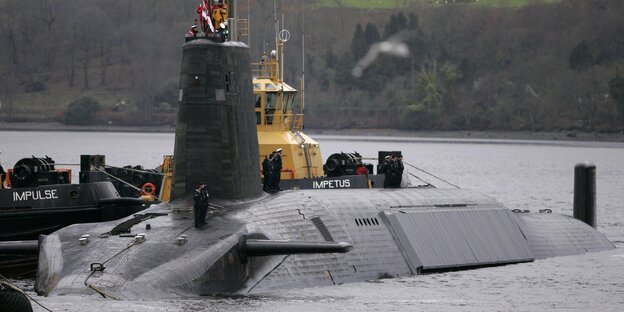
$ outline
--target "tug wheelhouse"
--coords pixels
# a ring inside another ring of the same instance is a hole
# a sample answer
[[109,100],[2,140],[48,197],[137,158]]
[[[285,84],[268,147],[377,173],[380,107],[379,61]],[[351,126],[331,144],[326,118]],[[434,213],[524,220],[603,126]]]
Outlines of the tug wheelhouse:
[[264,55],[259,63],[252,63],[253,87],[255,111],[259,145],[259,164],[268,155],[279,148],[283,148],[283,167],[281,173],[281,180],[311,178],[324,176],[320,147],[317,142],[302,132],[303,128],[303,114],[294,112],[298,95],[298,91],[283,81],[283,47],[287,39],[281,33],[276,42],[277,51],[272,51],[268,56]]

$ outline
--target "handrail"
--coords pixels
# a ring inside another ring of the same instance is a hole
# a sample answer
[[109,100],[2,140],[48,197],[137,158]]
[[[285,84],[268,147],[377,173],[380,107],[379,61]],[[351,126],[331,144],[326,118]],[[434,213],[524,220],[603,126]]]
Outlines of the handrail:
[[311,161],[310,152],[307,144],[305,139],[301,134],[300,128],[297,132],[291,130],[294,135],[301,141],[300,146],[302,149],[304,153],[306,163],[307,175],[308,178],[311,178]]
[[291,174],[291,179],[295,179],[295,169],[282,169],[281,172],[290,172]]
[[257,63],[252,63],[251,66],[252,72],[252,76],[256,78],[267,78],[271,80],[277,80],[277,62],[259,62]]

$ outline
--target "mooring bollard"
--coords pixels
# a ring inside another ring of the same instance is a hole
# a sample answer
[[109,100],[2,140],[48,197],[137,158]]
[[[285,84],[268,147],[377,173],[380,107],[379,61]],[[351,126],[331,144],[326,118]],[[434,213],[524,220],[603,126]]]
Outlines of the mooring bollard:
[[580,163],[575,166],[574,199],[573,217],[595,228],[596,228],[596,166],[593,164],[585,162],[586,163]]

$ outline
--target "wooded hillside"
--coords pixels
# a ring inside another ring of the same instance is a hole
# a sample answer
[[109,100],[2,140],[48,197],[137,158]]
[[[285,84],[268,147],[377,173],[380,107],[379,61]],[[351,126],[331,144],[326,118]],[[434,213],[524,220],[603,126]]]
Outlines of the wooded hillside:
[[[347,128],[351,127],[456,130],[585,130],[620,131],[624,124],[624,78],[618,68],[624,68],[624,0],[567,0],[518,6],[491,6],[463,3],[432,5],[427,1],[409,4],[400,0],[400,9],[366,9],[324,5],[325,0],[303,1],[287,1],[277,9],[284,13],[284,25],[293,35],[286,48],[286,80],[298,89],[302,70],[301,40],[305,32],[306,125],[315,128]],[[69,122],[64,110],[81,106],[74,101],[93,103],[83,97],[92,97],[97,105],[90,105],[93,114],[79,122],[126,124],[174,124],[183,35],[196,17],[197,0],[111,0],[89,1],[67,0],[1,0],[0,8],[0,120],[55,120]],[[253,61],[259,59],[263,50],[272,50],[274,34],[273,1],[251,0],[249,9],[246,1],[239,1],[239,15],[251,19],[249,43]],[[406,43],[411,53],[406,59],[382,55],[357,79],[352,74],[353,67],[368,51],[370,45],[390,38]]]

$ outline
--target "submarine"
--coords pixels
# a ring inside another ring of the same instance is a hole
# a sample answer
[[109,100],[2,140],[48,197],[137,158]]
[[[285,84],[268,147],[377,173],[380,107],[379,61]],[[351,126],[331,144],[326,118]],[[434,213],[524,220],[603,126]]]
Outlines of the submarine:
[[[596,229],[592,214],[575,218],[543,210],[538,213],[511,210],[489,196],[468,189],[424,187],[330,189],[292,189],[271,194],[263,193],[258,163],[260,158],[248,47],[238,39],[236,13],[229,18],[229,35],[198,34],[184,44],[181,65],[178,120],[175,137],[171,202],[153,205],[141,212],[120,220],[96,223],[71,225],[41,238],[35,289],[39,295],[98,294],[106,298],[126,300],[213,295],[242,295],[271,292],[286,289],[324,286],[453,270],[528,262],[551,257],[571,255],[613,249],[614,245]],[[203,226],[195,228],[193,206],[198,185],[205,185],[209,195],[210,207]],[[578,169],[591,176],[591,166]],[[230,12],[235,12],[234,1],[229,1]]]

